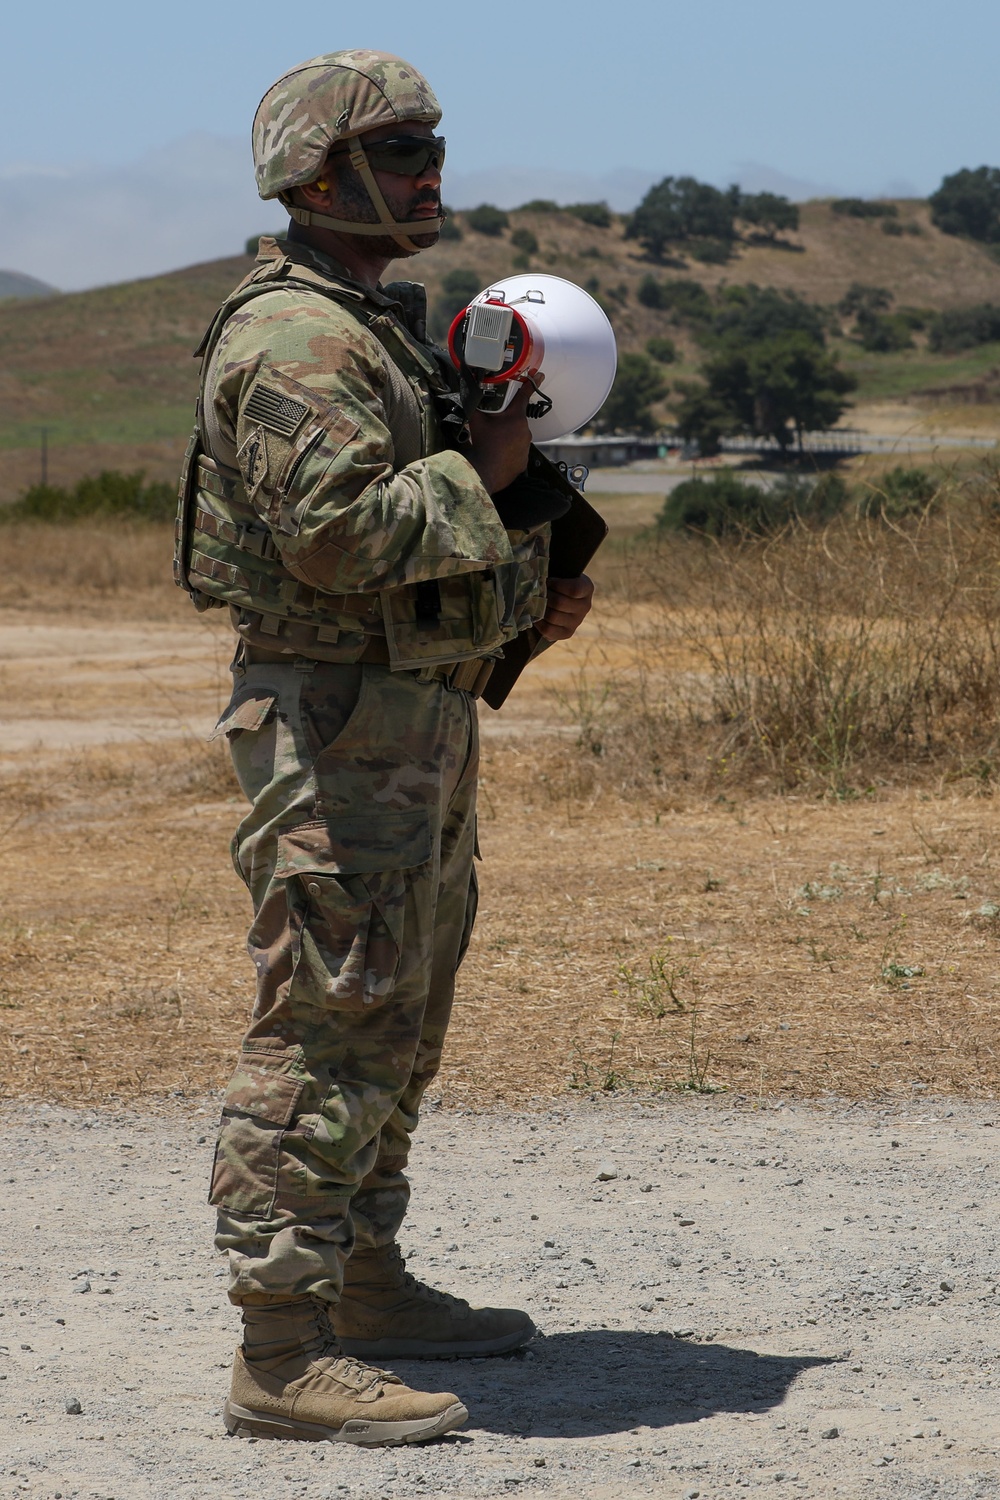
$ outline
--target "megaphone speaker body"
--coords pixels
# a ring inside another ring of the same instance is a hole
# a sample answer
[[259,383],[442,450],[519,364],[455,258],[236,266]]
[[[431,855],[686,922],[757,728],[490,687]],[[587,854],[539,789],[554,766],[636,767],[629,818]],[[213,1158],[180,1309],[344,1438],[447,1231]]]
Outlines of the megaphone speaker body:
[[615,334],[605,313],[586,291],[561,277],[525,272],[491,284],[456,317],[449,332],[448,347],[455,366],[464,361],[490,392],[481,409],[503,411],[521,382],[529,379],[551,403],[542,415],[528,416],[534,442],[558,439],[586,425],[600,409],[609,394],[618,367]]

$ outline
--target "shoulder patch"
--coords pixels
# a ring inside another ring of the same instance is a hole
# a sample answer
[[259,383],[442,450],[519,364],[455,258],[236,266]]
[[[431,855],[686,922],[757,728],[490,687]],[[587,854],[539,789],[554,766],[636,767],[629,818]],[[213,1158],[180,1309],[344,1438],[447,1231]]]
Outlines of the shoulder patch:
[[243,416],[248,423],[255,423],[285,437],[293,436],[310,410],[305,404],[295,400],[275,389],[258,382],[244,407]]
[[253,501],[261,485],[267,476],[269,458],[265,433],[261,425],[251,429],[237,453],[237,458],[249,498]]

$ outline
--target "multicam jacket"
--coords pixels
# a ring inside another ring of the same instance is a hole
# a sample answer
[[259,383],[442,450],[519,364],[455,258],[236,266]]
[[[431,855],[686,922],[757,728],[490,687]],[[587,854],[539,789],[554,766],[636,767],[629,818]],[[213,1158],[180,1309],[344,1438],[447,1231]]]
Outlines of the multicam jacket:
[[226,604],[243,639],[268,649],[333,661],[383,660],[395,668],[431,666],[493,654],[544,613],[549,527],[508,533],[471,463],[443,437],[438,410],[452,388],[439,361],[423,340],[422,288],[403,283],[376,292],[356,282],[329,257],[304,245],[263,239],[256,267],[222,306],[199,349],[204,358],[198,420],[185,461],[178,518],[175,577],[201,608]]

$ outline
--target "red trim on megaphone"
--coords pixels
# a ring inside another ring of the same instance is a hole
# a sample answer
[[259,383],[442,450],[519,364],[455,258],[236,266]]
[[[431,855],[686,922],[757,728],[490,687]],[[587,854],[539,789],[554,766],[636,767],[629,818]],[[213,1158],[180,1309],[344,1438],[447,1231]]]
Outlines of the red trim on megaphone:
[[[511,308],[513,318],[521,334],[522,346],[520,354],[510,365],[501,371],[481,377],[481,383],[485,385],[502,384],[523,374],[538,375],[544,354],[544,343],[540,331],[531,325],[516,308]],[[447,344],[449,355],[456,368],[460,368],[461,360],[456,348],[457,335],[469,309],[469,304],[456,315],[449,329]],[[507,305],[500,299],[487,299],[482,305]]]

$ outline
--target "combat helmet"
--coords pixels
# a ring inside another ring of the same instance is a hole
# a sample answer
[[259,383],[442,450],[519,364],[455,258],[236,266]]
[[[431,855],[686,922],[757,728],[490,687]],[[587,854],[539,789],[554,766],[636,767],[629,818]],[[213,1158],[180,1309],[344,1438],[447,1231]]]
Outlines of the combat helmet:
[[[407,229],[425,235],[441,229],[443,218],[425,218],[402,223],[395,221],[377,184],[359,136],[378,127],[404,122],[439,123],[442,109],[425,78],[404,60],[384,52],[360,49],[320,55],[289,70],[265,93],[254,118],[252,139],[257,187],[261,199],[279,198],[295,221],[362,235],[389,235],[410,251],[419,249],[406,235]],[[379,223],[343,221],[299,207],[290,200],[291,189],[319,178],[333,145],[352,139],[349,160],[365,185],[378,216]]]

